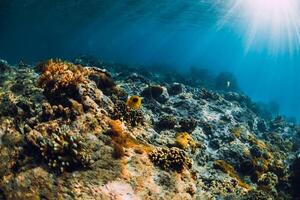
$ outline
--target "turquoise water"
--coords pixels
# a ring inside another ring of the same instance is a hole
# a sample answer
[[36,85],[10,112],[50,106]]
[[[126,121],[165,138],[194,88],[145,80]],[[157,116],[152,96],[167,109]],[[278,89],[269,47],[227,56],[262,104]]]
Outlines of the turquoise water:
[[300,118],[300,83],[299,37],[298,32],[300,11],[296,0],[267,0],[262,3],[257,0],[222,0],[189,0],[185,1],[173,0],[150,1],[136,0],[113,1],[103,0],[88,1],[84,0],[51,1],[21,0],[3,0],[0,4],[0,58],[7,60],[11,63],[16,63],[22,60],[29,63],[34,63],[40,60],[53,57],[70,59],[83,54],[91,55],[111,61],[148,66],[155,64],[162,64],[174,69],[187,70],[191,67],[205,68],[215,72],[229,71],[234,74],[240,86],[241,90],[256,101],[263,102],[274,102],[280,105],[280,113],[287,116]]

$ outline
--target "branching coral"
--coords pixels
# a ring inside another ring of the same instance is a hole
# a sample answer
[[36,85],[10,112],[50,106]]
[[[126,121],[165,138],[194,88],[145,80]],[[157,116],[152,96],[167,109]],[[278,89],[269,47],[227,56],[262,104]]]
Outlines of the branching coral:
[[48,88],[52,91],[54,91],[60,88],[65,88],[71,86],[75,86],[75,88],[78,84],[83,83],[86,81],[86,77],[90,74],[89,70],[80,66],[75,65],[69,62],[65,62],[60,60],[53,60],[51,59],[46,63],[44,67],[43,72],[39,80],[39,85],[44,88]]
[[150,153],[149,156],[150,160],[156,165],[160,167],[165,170],[172,170],[180,172],[186,167],[187,168],[191,168],[192,164],[192,160],[186,155],[184,151],[179,149],[175,147],[171,148],[158,148]]
[[[97,110],[96,107],[102,103],[103,93],[107,94],[111,93],[118,94],[119,91],[109,74],[105,71],[100,69],[89,67],[84,67],[80,65],[76,65],[72,63],[59,60],[50,60],[43,65],[43,71],[40,77],[38,82],[40,87],[43,88],[43,92],[47,99],[50,104],[55,105],[61,105],[65,107],[69,107],[75,110],[79,115],[82,111],[93,110]],[[81,108],[83,105],[83,109]]]
[[47,62],[44,65],[43,71],[39,79],[39,86],[44,89],[44,93],[47,98],[53,102],[59,102],[63,100],[67,97],[78,98],[78,88],[79,84],[83,83],[87,83],[87,76],[91,73],[89,69],[66,62],[59,60],[52,60],[52,59]]
[[39,125],[33,130],[28,133],[26,137],[28,142],[35,147],[36,147],[40,154],[47,162],[49,167],[60,172],[67,170],[71,170],[80,167],[86,167],[93,163],[93,161],[91,158],[91,151],[85,142],[84,138],[78,134],[70,130],[70,128],[65,126],[60,127],[58,123],[53,122],[45,124],[43,123]]

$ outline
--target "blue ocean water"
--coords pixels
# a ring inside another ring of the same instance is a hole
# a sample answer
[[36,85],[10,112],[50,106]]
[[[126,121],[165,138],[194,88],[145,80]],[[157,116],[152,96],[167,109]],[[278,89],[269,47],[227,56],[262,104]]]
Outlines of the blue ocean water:
[[31,63],[47,58],[56,57],[70,59],[82,54],[91,55],[112,61],[149,66],[155,64],[162,64],[174,69],[187,70],[191,67],[205,68],[215,72],[227,71],[234,74],[242,91],[258,102],[274,102],[280,106],[280,113],[290,117],[300,118],[300,86],[299,31],[300,24],[298,16],[300,11],[296,0],[265,0],[264,2],[257,0],[188,0],[184,1],[176,0],[162,0],[158,1],[138,0],[111,1],[107,0],[53,0],[49,1],[25,0],[1,0],[0,5],[0,58],[5,59],[12,63],[16,63],[20,60]]

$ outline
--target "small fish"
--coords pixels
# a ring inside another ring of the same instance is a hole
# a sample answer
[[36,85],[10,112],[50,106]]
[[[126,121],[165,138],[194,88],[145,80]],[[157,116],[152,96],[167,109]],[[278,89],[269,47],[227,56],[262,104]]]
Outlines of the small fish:
[[139,96],[133,95],[135,96],[132,96],[128,97],[127,101],[126,105],[127,103],[127,106],[133,109],[139,109],[141,106],[142,102],[142,98]]
[[229,88],[231,86],[231,82],[229,81],[227,81],[227,87]]

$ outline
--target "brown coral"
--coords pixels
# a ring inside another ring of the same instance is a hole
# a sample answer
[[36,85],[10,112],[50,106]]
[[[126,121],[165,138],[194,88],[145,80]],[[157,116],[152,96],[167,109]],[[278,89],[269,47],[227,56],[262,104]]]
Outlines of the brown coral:
[[68,97],[76,100],[80,100],[79,88],[80,84],[87,84],[89,81],[88,76],[91,72],[89,69],[72,63],[59,60],[52,60],[52,59],[47,62],[44,65],[43,71],[38,81],[39,86],[44,89],[44,94],[51,103],[69,105]]
[[149,156],[150,160],[156,165],[160,167],[165,170],[172,170],[180,172],[186,167],[187,168],[191,168],[192,164],[192,160],[188,157],[184,151],[174,147],[171,148],[158,148],[150,153]]
[[223,160],[217,160],[214,162],[214,166],[217,170],[218,169],[227,174],[231,177],[236,179],[238,181],[238,185],[241,187],[248,189],[250,189],[250,186],[243,181],[235,170],[234,167],[229,164]]
[[87,146],[83,137],[79,134],[77,134],[71,130],[66,126],[59,127],[61,126],[55,121],[51,121],[53,122],[43,123],[37,126],[31,131],[27,134],[26,138],[29,143],[35,147],[42,157],[46,160],[49,167],[58,171],[62,172],[66,170],[71,170],[75,169],[79,167],[86,167],[93,163],[93,161],[91,158],[91,149]]
[[118,88],[108,72],[105,70],[100,69],[93,67],[89,67],[89,72],[90,70],[89,76],[88,78],[96,83],[97,87],[98,88],[103,91],[104,94],[106,95],[110,95],[114,94],[118,96],[121,95],[122,95],[123,91],[119,88]]
[[111,114],[111,118],[117,120],[115,119],[119,119],[126,122],[127,124],[128,125],[134,127],[136,126],[144,123],[144,116],[142,111],[141,110],[133,109],[127,106],[126,102],[118,99],[116,99],[114,103],[114,109],[112,113]]
[[68,62],[59,60],[50,60],[43,65],[43,71],[40,77],[38,82],[40,87],[43,89],[43,93],[47,99],[50,104],[55,105],[61,105],[65,107],[69,107],[76,111],[76,113],[80,114],[84,111],[91,110],[97,110],[98,104],[104,105],[108,105],[104,102],[102,102],[103,94],[113,93],[117,93],[118,89],[108,73],[105,71],[100,69],[89,67],[85,67]]
[[75,65],[69,62],[65,62],[60,60],[55,60],[51,59],[44,65],[43,72],[39,80],[39,85],[44,88],[48,88],[48,87],[53,91],[63,87],[63,88],[71,86],[75,86],[75,88],[78,84],[83,83],[86,81],[86,77],[90,74],[90,71],[80,66]]

